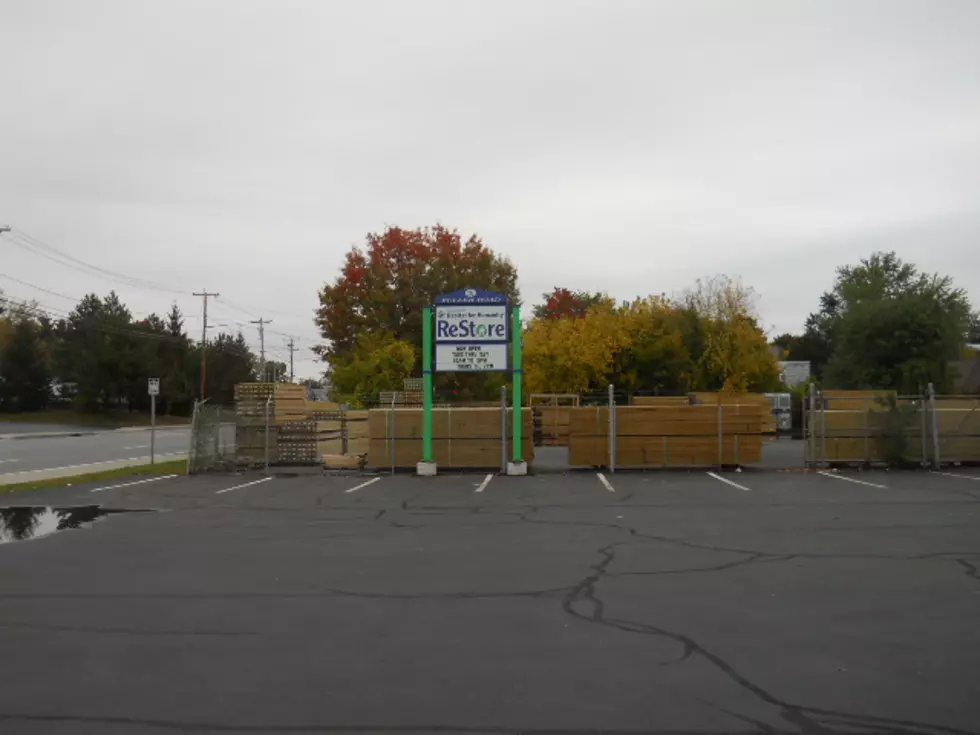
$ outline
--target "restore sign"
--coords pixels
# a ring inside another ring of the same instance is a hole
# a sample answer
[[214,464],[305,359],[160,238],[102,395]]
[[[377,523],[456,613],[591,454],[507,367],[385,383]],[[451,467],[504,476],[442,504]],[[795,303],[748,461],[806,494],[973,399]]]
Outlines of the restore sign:
[[509,335],[507,305],[447,305],[435,307],[435,321],[436,371],[507,371],[508,354],[507,343]]

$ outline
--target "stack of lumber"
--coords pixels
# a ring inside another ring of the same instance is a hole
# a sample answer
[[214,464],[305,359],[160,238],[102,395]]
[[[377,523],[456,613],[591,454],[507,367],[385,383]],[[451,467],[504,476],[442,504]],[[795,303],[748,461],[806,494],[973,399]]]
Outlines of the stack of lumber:
[[945,398],[937,397],[935,401],[938,432],[939,436],[939,455],[942,462],[958,461],[967,462],[980,462],[980,398]]
[[[931,451],[928,446],[931,428],[930,419],[923,402],[901,401],[896,411],[890,410],[886,405],[872,401],[861,401],[862,408],[829,409],[816,411],[811,418],[811,425],[817,457],[825,461],[838,462],[889,462],[897,459],[894,454],[901,453],[903,461],[920,462],[923,457],[923,431],[925,431],[927,453]],[[855,405],[853,401],[849,401],[850,407]]]
[[691,399],[687,396],[633,396],[631,405],[638,406],[656,406],[661,407],[682,406],[691,405]]
[[[243,383],[235,385],[236,417],[236,463],[246,465],[255,465],[264,464],[266,457],[266,422],[265,417],[267,401],[274,394],[275,383]],[[270,418],[269,443],[270,462],[276,460],[277,431]]]
[[400,406],[418,407],[422,405],[423,401],[423,394],[421,390],[418,391],[381,391],[379,394],[379,406],[384,407],[390,407],[391,405]]
[[534,434],[534,444],[544,446],[568,446],[572,406],[557,406],[543,405],[532,407]]
[[307,390],[303,385],[284,384],[275,384],[275,389],[273,402],[274,412],[273,416],[276,423],[281,424],[286,422],[301,421],[307,419]]
[[[499,408],[436,408],[432,410],[433,458],[440,468],[471,469],[498,469],[501,461],[501,413]],[[397,408],[393,409],[375,409],[368,412],[367,425],[370,438],[366,466],[378,468],[414,468],[422,458],[423,414],[422,408]],[[522,451],[525,461],[529,463],[533,460],[532,418],[530,409],[523,409]],[[508,430],[512,425],[512,418],[508,418]]]
[[897,392],[893,390],[825,390],[820,393],[822,401],[822,408],[837,410],[855,410],[859,411],[874,408],[884,408],[897,398]]
[[755,408],[765,412],[765,416],[763,420],[762,432],[768,434],[775,434],[777,430],[776,420],[772,413],[772,406],[769,399],[765,394],[755,393],[711,392],[696,392],[691,394],[692,400],[696,405],[721,406],[726,417],[731,411],[737,411],[743,407]]
[[[768,414],[755,406],[740,406],[724,413],[723,421],[719,422],[719,410],[713,406],[688,406],[668,407],[617,407],[616,412],[616,467],[680,467],[759,463],[762,455],[762,425]],[[609,464],[609,411],[607,407],[575,408],[571,414],[569,459],[571,466],[603,466]]]

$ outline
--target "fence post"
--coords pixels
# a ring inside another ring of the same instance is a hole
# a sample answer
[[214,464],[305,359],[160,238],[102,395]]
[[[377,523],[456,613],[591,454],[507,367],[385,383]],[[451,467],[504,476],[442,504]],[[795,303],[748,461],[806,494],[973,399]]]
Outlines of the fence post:
[[868,403],[869,399],[866,397],[862,399],[863,407],[863,420],[864,446],[865,461],[870,467],[871,461],[870,453],[869,430],[869,412],[870,414]]
[[608,384],[608,391],[609,421],[609,470],[611,474],[615,472],[616,460],[616,408],[613,384]]
[[723,452],[724,448],[723,431],[723,405],[721,402],[721,397],[718,396],[718,418],[717,422],[718,428],[718,466],[720,470],[724,464],[724,457]]
[[[507,470],[508,442],[508,432],[507,389],[505,385],[502,385],[500,391],[501,427],[501,474],[506,474]],[[533,407],[532,409],[532,418],[533,416]]]
[[270,395],[265,404],[265,432],[264,437],[265,441],[264,458],[264,470],[266,474],[268,474],[270,461],[269,461],[270,427],[270,407],[272,400],[272,396]]
[[810,461],[813,467],[817,467],[816,440],[816,428],[817,424],[816,413],[816,389],[815,384],[811,383],[809,389],[810,434],[807,440],[809,444],[809,453]]
[[[920,440],[922,455],[921,465],[924,469],[928,464],[927,434],[928,435],[926,420],[926,401],[920,393],[919,400],[919,408],[921,416],[921,421]],[[921,383],[920,390],[921,392]]]
[[932,440],[934,453],[933,460],[933,466],[937,471],[941,465],[939,428],[936,408],[934,383],[928,383],[928,393],[931,411]]
[[396,457],[396,446],[397,440],[396,423],[395,392],[392,393],[391,408],[391,466],[390,471],[391,475],[395,475]]
[[192,469],[195,458],[195,446],[196,442],[195,439],[198,428],[198,413],[199,401],[195,398],[192,413],[192,418],[191,429],[189,437],[188,453],[186,469],[186,475],[192,474]]

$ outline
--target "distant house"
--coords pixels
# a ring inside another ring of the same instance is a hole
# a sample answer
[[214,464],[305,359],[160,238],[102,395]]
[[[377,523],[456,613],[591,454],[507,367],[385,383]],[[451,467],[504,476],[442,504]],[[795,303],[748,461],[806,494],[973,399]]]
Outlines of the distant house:
[[793,388],[806,382],[811,376],[811,361],[779,361],[780,374],[780,378],[783,384],[789,388]]

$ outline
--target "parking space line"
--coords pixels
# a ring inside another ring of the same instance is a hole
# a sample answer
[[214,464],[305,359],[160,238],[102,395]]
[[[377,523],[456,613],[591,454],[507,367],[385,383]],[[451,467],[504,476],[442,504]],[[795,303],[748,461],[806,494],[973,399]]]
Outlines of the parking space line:
[[728,479],[713,472],[708,471],[706,474],[715,479],[734,487],[738,489],[750,493],[751,489],[744,486],[738,484]]
[[250,482],[241,484],[227,488],[216,491],[215,495],[216,494],[221,494],[229,492],[238,489],[262,483],[272,480],[274,478],[270,477],[266,477]]
[[160,476],[145,479],[108,486],[101,487],[90,490],[89,492],[92,493],[115,489],[125,487],[149,483],[173,478],[177,476],[176,474],[172,474],[168,475]]
[[491,481],[493,478],[493,474],[487,474],[481,484],[476,488],[475,493],[482,493]]
[[980,481],[980,476],[963,475],[961,474],[935,471],[932,471],[931,474],[935,474],[950,477],[965,479],[976,481]]
[[877,484],[840,475],[830,473],[822,471],[818,471],[817,474],[834,479],[855,483],[882,489],[888,489],[887,486]]
[[380,476],[379,477],[375,477],[367,481],[349,489],[345,490],[345,493],[352,493],[362,488],[372,484],[382,479]]
[[607,491],[611,492],[615,492],[614,488],[606,477],[605,477],[603,473],[597,473],[597,477],[604,486]]

